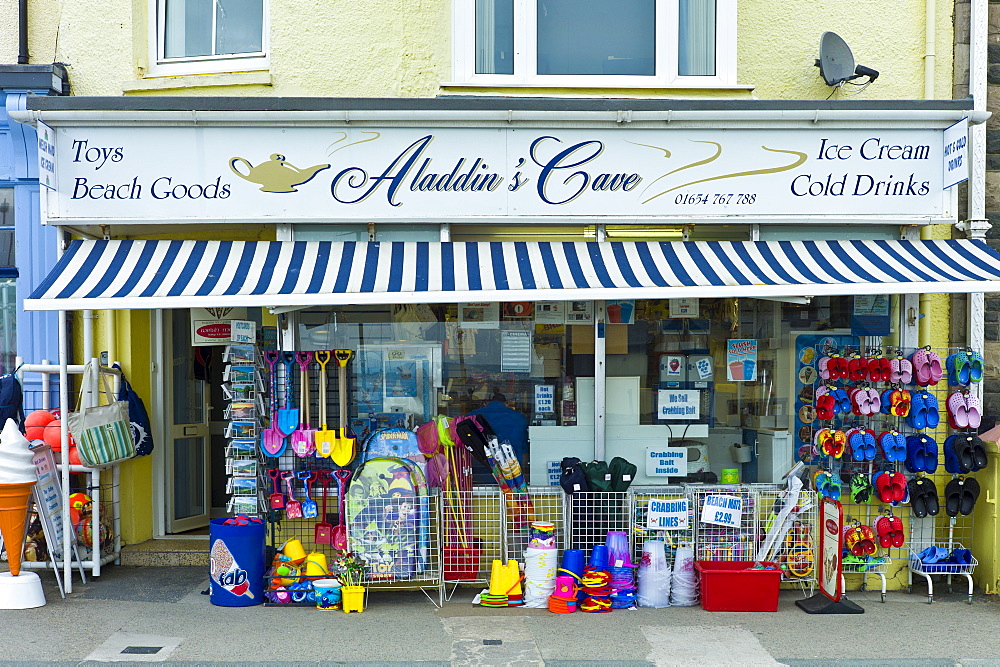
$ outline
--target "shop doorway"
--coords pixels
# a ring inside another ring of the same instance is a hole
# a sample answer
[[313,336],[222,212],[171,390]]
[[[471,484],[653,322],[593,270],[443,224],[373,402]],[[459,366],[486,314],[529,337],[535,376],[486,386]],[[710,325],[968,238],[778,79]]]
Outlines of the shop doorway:
[[162,413],[166,438],[163,464],[165,499],[164,533],[175,534],[206,527],[210,518],[210,481],[211,475],[209,423],[206,386],[208,381],[207,368],[199,361],[197,351],[191,344],[190,310],[158,310],[160,321],[157,328],[162,333],[161,344],[156,347],[164,357],[160,359],[166,404]]

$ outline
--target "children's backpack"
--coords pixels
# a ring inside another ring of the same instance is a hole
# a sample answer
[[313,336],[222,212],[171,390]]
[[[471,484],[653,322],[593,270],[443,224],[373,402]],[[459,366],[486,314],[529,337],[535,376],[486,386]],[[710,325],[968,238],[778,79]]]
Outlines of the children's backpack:
[[146,456],[152,453],[154,445],[150,420],[145,405],[141,398],[133,389],[118,364],[114,364],[112,368],[118,369],[121,373],[121,381],[117,400],[128,402],[128,413],[133,440],[136,448],[136,457]]
[[561,467],[562,471],[560,478],[560,485],[566,493],[571,495],[580,492],[587,492],[589,489],[585,475],[579,459],[574,457],[567,457],[562,459]]

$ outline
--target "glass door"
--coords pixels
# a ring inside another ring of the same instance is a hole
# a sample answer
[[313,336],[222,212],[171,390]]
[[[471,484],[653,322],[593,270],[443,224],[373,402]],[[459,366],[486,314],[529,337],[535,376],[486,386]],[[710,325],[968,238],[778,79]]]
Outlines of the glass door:
[[166,533],[177,533],[208,526],[210,516],[210,490],[209,427],[206,401],[205,380],[196,376],[196,360],[195,349],[191,344],[190,310],[163,310],[162,330],[167,336],[162,347],[165,354],[163,366],[166,385],[164,394],[170,402],[165,411],[168,421],[165,457],[166,485]]

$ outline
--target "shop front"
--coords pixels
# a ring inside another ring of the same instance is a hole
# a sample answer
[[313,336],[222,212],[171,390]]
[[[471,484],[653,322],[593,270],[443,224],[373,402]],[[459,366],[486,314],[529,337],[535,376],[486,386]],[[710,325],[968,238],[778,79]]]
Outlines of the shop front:
[[[627,535],[629,551],[639,556],[646,538],[693,544],[699,560],[756,560],[765,541],[788,581],[815,581],[811,546],[817,505],[802,496],[800,519],[775,536],[767,516],[794,465],[810,487],[840,479],[848,521],[873,525],[888,510],[906,518],[906,538],[852,571],[882,574],[907,568],[910,543],[972,538],[971,512],[911,519],[904,497],[854,504],[846,480],[896,472],[924,478],[889,447],[827,446],[827,434],[861,431],[936,438],[975,431],[968,414],[950,429],[880,408],[894,390],[931,395],[945,408],[955,388],[902,376],[899,361],[933,352],[943,364],[953,353],[946,297],[926,295],[1000,291],[999,258],[981,240],[953,238],[961,176],[950,133],[963,133],[971,113],[948,101],[928,107],[784,104],[722,106],[636,101],[574,101],[569,111],[544,100],[452,100],[301,101],[281,113],[192,99],[199,111],[176,111],[179,101],[97,100],[39,101],[31,119],[48,124],[56,135],[56,191],[44,194],[47,223],[59,226],[66,239],[59,264],[26,305],[40,310],[131,310],[115,348],[130,376],[150,367],[160,447],[146,473],[127,462],[123,514],[150,506],[150,516],[131,519],[131,541],[186,530],[218,513],[281,514],[275,539],[320,543],[315,520],[296,522],[284,503],[333,499],[337,469],[365,478],[363,461],[381,453],[423,455],[420,475],[433,476],[433,444],[412,453],[383,434],[479,414],[492,426],[522,487],[474,457],[459,467],[469,474],[457,481],[438,471],[445,493],[421,499],[415,562],[390,561],[379,581],[420,586],[488,578],[492,560],[520,559],[529,539],[523,494],[535,520],[554,523],[560,548],[588,549],[612,528]],[[624,488],[591,483],[590,491],[564,496],[570,459],[628,463]],[[683,536],[645,524],[652,500],[688,499],[692,519]],[[740,498],[744,511],[735,526],[702,521],[701,511],[721,496]],[[478,549],[471,576],[455,576],[455,551],[475,529]],[[840,388],[876,393],[865,405],[820,401]],[[148,309],[152,346],[127,329]],[[853,360],[855,375],[830,378],[829,359]],[[448,493],[471,495],[460,521]],[[348,519],[366,516],[347,491]],[[934,325],[924,340],[917,335],[922,317]],[[227,330],[214,342],[207,317]],[[390,466],[373,478],[397,478]],[[89,360],[99,348],[74,351]]]

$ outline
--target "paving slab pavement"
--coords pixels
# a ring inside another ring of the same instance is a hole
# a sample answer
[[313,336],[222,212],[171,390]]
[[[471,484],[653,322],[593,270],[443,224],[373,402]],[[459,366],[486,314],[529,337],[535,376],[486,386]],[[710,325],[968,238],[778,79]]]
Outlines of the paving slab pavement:
[[995,637],[1000,636],[1000,602],[993,596],[977,595],[969,606],[959,585],[954,593],[938,590],[933,604],[927,604],[922,586],[912,594],[891,591],[883,604],[876,593],[855,593],[850,596],[867,611],[862,615],[826,616],[805,614],[793,603],[802,596],[796,591],[783,591],[778,613],[705,612],[698,607],[626,610],[605,614],[556,615],[542,609],[492,609],[471,605],[474,589],[461,587],[440,610],[420,592],[372,591],[364,614],[325,612],[299,607],[217,607],[201,592],[207,588],[207,573],[199,567],[109,567],[101,577],[82,585],[76,578],[72,595],[62,600],[50,572],[41,572],[48,604],[32,610],[0,610],[0,664],[51,663],[98,665],[104,663],[222,664],[493,665],[786,665],[813,667],[824,665],[1000,665]]

